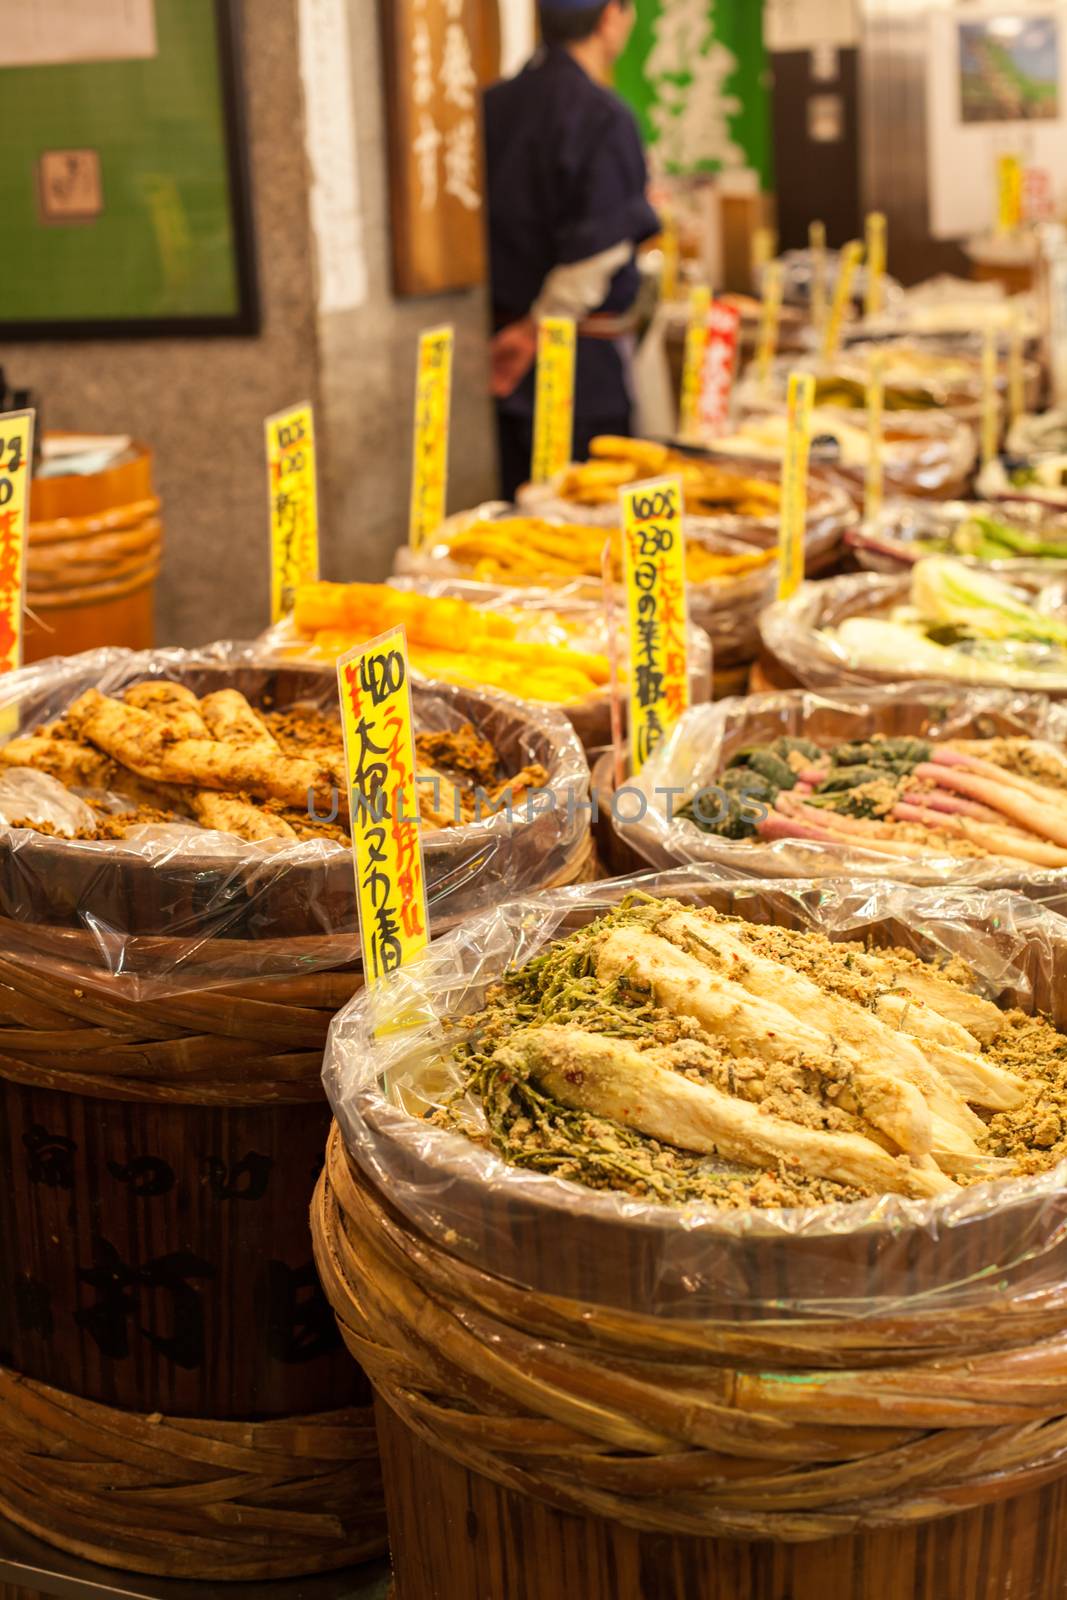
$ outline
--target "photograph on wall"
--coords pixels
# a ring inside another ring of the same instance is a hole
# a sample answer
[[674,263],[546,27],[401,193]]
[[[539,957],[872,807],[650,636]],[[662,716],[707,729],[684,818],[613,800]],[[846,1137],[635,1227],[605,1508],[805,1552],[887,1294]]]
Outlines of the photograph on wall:
[[960,116],[963,123],[989,123],[1056,119],[1059,115],[1060,92],[1058,23],[1055,18],[1016,14],[959,23],[959,62]]

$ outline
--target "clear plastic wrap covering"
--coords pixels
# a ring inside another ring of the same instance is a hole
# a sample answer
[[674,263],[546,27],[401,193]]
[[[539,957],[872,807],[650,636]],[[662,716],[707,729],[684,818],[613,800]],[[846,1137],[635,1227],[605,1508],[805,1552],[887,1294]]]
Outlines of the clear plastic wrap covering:
[[[939,497],[964,490],[975,465],[977,445],[973,428],[947,411],[919,414],[903,412],[885,418],[882,455],[884,484],[889,493],[917,497]],[[813,417],[810,464],[820,479],[841,487],[858,505],[863,501],[869,454],[869,437],[864,414],[831,407],[818,407]],[[780,463],[785,455],[786,411],[781,407],[750,411],[733,432],[707,446],[714,455],[748,456]]]
[[[810,249],[797,249],[784,252],[777,259],[782,271],[783,303],[788,306],[801,306],[810,309],[814,267],[814,255]],[[840,272],[841,252],[830,249],[825,251],[825,290],[828,303],[832,298]],[[852,305],[858,311],[866,296],[867,278],[866,267],[862,263],[855,268],[852,281]],[[883,290],[890,308],[896,305],[903,291],[896,280],[886,275],[883,280]],[[760,293],[762,294],[765,266],[759,272]]]
[[[922,543],[946,538],[976,516],[1004,521],[1025,534],[1063,541],[1064,557],[1030,557],[976,558],[956,548],[942,552],[969,564],[976,564],[1009,577],[1015,574],[1034,574],[1037,578],[1067,575],[1067,514],[1056,515],[1045,507],[1020,502],[1002,511],[985,502],[947,501],[938,503],[898,501],[887,503],[877,517],[846,533],[846,540],[860,566],[869,571],[888,574],[906,572],[920,557],[934,552],[921,548]],[[1063,503],[1067,508],[1067,491]]]
[[[760,635],[765,650],[804,688],[820,689],[940,679],[940,671],[933,671],[920,634],[913,635],[913,653],[909,659],[894,649],[892,662],[874,665],[881,642],[874,640],[863,656],[825,633],[851,618],[886,620],[895,608],[907,607],[910,597],[910,577],[860,573],[804,584],[790,600],[773,602],[760,614]],[[1015,688],[1067,696],[1067,674],[1051,667],[1025,666],[967,657],[956,651],[953,662],[959,669],[945,681]],[[1019,574],[1012,585],[1025,593],[1028,602],[1054,615],[1064,607],[1064,584],[1056,579],[1039,584],[1027,574]],[[1036,663],[1041,652],[1037,645],[1025,648],[1026,657]]]
[[[70,959],[131,995],[158,998],[216,985],[341,967],[359,960],[359,943],[351,850],[331,840],[249,842],[190,824],[142,826],[114,842],[55,838],[27,828],[0,828],[0,917],[5,955],[41,968]],[[503,897],[560,879],[587,839],[589,770],[581,745],[563,714],[484,691],[414,683],[413,696],[416,731],[454,729],[468,722],[491,741],[511,771],[537,761],[547,769],[550,783],[529,808],[523,803],[472,824],[423,833],[430,913],[436,929],[447,927]],[[0,678],[0,712],[17,707],[22,735],[57,717],[89,687],[112,696],[145,679],[179,682],[199,694],[234,687],[257,706],[335,708],[338,699],[333,670],[264,665],[253,645],[222,643],[198,651],[102,649],[39,663]],[[27,769],[10,769],[2,785],[22,773]]]
[[785,736],[806,737],[823,746],[880,736],[946,739],[1027,736],[1067,748],[1067,708],[1044,697],[991,689],[966,690],[920,684],[818,693],[799,689],[731,699],[688,710],[628,786],[644,796],[644,809],[636,796],[613,811],[611,822],[621,840],[652,866],[666,869],[682,864],[706,865],[759,877],[875,876],[913,884],[967,884],[979,889],[1012,889],[1043,901],[1056,900],[1067,911],[1067,871],[933,852],[920,859],[903,859],[851,846],[810,839],[730,840],[705,831],[677,812],[694,796],[715,786],[735,752]]
[[[602,654],[607,652],[607,627],[599,585],[578,581],[555,588],[508,588],[448,574],[427,572],[423,564],[427,558],[414,556],[404,548],[396,557],[401,573],[388,581],[393,588],[412,590],[431,596],[457,598],[487,609],[515,614],[520,637]],[[608,688],[601,693],[553,710],[566,716],[587,751],[605,744],[611,738],[611,708]],[[693,704],[711,698],[712,649],[705,632],[691,620],[686,632],[690,675],[690,697]],[[288,621],[264,634],[262,646],[271,657],[293,660],[301,642]],[[626,665],[628,644],[620,623],[620,662]],[[626,717],[626,696],[621,710]]]
[[1020,506],[1030,505],[1063,510],[1067,509],[1067,453],[1048,452],[1030,455],[1012,454],[992,459],[983,467],[976,481],[976,490],[986,500],[1012,502]]
[[1040,414],[1026,413],[1015,419],[1008,433],[1006,448],[1009,455],[1025,456],[1067,453],[1067,411],[1054,409]]
[[[758,616],[775,592],[777,577],[773,563],[766,568],[719,582],[688,585],[690,617],[711,637],[715,670],[752,658],[758,646]],[[810,485],[805,543],[805,570],[811,575],[831,566],[838,556],[846,532],[858,519],[849,492],[815,474]],[[776,547],[778,536],[778,517],[743,517],[726,511],[719,517],[686,516],[686,535],[714,552],[731,553]],[[582,506],[560,499],[550,487],[527,485],[518,494],[521,510],[563,522],[578,522],[610,528],[618,524],[618,505]],[[779,469],[755,458],[738,458],[732,465],[763,479],[778,481]]]
[[937,1305],[946,1317],[1060,1285],[1067,1294],[1067,1162],[1041,1177],[983,1183],[931,1202],[885,1197],[839,1205],[786,1210],[722,1210],[703,1203],[673,1208],[518,1168],[462,1135],[427,1124],[424,1113],[447,1097],[457,1078],[449,1056],[458,1020],[482,1006],[488,988],[511,965],[524,965],[548,944],[610,909],[633,889],[717,909],[759,923],[813,930],[831,937],[906,948],[926,959],[962,956],[990,998],[1062,1021],[1067,1002],[1067,922],[1021,896],[954,887],[918,888],[867,879],[779,882],[731,880],[697,869],[681,869],[511,901],[439,939],[415,962],[348,1004],[332,1024],[324,1065],[324,1083],[350,1154],[375,1185],[416,1227],[473,1266],[539,1292],[583,1300],[593,1327],[600,1307],[679,1320],[901,1316]]
[[867,318],[853,327],[860,338],[891,335],[943,339],[973,336],[976,330],[991,326],[1007,340],[1013,328],[1018,327],[1027,342],[1039,339],[1041,330],[1036,297],[1030,292],[1009,296],[1000,282],[972,280],[944,274],[926,280],[893,296],[883,312],[875,318]]

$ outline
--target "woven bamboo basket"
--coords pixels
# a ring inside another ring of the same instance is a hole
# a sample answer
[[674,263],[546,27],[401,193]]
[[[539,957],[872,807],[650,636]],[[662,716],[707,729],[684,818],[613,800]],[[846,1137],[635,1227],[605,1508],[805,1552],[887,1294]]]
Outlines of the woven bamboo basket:
[[[0,835],[0,1155],[7,1176],[0,1199],[0,1513],[40,1538],[91,1561],[173,1577],[236,1580],[297,1575],[346,1565],[382,1552],[386,1531],[368,1383],[346,1356],[315,1277],[305,1215],[330,1121],[319,1075],[330,1018],[361,986],[350,856],[338,849],[294,869],[222,860],[189,845],[163,861],[23,833]],[[260,704],[300,700],[324,674],[200,665],[166,671],[201,693],[227,682]],[[434,841],[436,887],[486,866],[455,831]],[[596,858],[587,832],[562,862],[543,849],[543,875],[556,883],[594,875]],[[515,839],[513,869],[534,870],[545,838]],[[477,725],[487,702],[475,692],[455,699]],[[462,917],[462,898],[441,920]]]
[[144,444],[134,443],[120,460],[102,472],[35,478],[32,486],[27,559],[25,660],[32,661],[107,645],[144,649],[153,646],[155,585],[162,559],[161,502],[152,485],[152,453]]
[[[372,1093],[357,1093],[361,1162],[356,1163],[335,1126],[311,1212],[317,1266],[349,1349],[374,1381],[398,1600],[482,1600],[486,1595],[551,1600],[572,1592],[587,1600],[914,1600],[1055,1600],[1067,1588],[1067,1545],[1059,1535],[1067,1502],[1067,1190],[1058,1183],[1009,1185],[1000,1204],[975,1196],[934,1225],[927,1207],[867,1207],[854,1226],[782,1228],[770,1219],[733,1227],[705,1213],[698,1227],[663,1208],[609,1204],[550,1180],[513,1184]],[[1058,919],[1016,897],[999,895],[981,935],[993,966],[1011,949],[1002,999],[1067,1020],[1067,942]],[[970,914],[957,897],[936,910],[929,892],[842,883],[829,890],[862,918],[874,945],[949,946]],[[732,885],[678,872],[657,881],[662,891],[777,926],[811,925],[825,915],[827,886]],[[433,1195],[433,1227],[412,1219],[418,1194]],[[574,901],[557,932],[582,924],[594,911]]]

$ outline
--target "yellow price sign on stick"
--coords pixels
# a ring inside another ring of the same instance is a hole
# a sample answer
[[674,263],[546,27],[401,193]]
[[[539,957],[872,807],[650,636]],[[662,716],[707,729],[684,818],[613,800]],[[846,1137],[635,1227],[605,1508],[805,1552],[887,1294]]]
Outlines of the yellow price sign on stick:
[[757,371],[760,387],[765,391],[770,388],[773,364],[777,349],[783,290],[783,268],[781,262],[770,262],[764,274],[757,355]]
[[450,325],[425,331],[420,337],[416,381],[412,485],[409,522],[409,546],[416,551],[437,533],[446,515],[454,330]]
[[859,241],[852,241],[845,245],[840,255],[837,281],[824,333],[822,354],[825,360],[831,360],[838,354],[844,321],[851,302],[855,274],[863,253],[863,244]]
[[751,266],[753,285],[758,287],[762,271],[777,253],[777,238],[776,231],[768,225],[762,225],[753,232],[751,248]]
[[628,486],[620,491],[623,549],[623,568],[629,643],[629,742],[632,774],[636,775],[689,703],[686,621],[687,617],[686,578],[681,481],[675,477]]
[[265,425],[271,536],[271,622],[277,622],[291,613],[297,588],[319,578],[319,545],[317,479],[314,421],[311,404],[304,404],[266,417]]
[[1009,418],[1013,423],[1026,411],[1025,377],[1024,370],[1024,333],[1021,313],[1017,312],[1012,319],[1009,332],[1009,369],[1008,378]]
[[816,220],[809,225],[808,236],[811,265],[810,306],[811,322],[816,333],[822,334],[825,326],[827,303],[826,272],[826,231],[824,222]]
[[998,363],[997,332],[992,326],[987,326],[983,341],[981,369],[982,395],[981,426],[981,458],[984,465],[996,458],[998,451],[1000,428],[1000,403],[998,391]]
[[883,311],[887,257],[887,219],[882,212],[870,212],[866,220],[866,277],[865,310],[868,317],[876,317]]
[[364,981],[371,985],[407,963],[429,943],[427,898],[421,839],[409,663],[405,630],[398,626],[345,654],[337,664],[350,824],[355,871]]
[[22,665],[24,600],[26,572],[26,545],[35,415],[32,409],[0,414],[0,673],[16,670]]
[[682,437],[692,436],[698,430],[705,363],[709,333],[709,317],[711,302],[710,290],[705,286],[697,286],[690,291],[688,322],[685,341],[679,419],[679,432]]
[[669,303],[677,298],[679,281],[680,261],[680,242],[677,221],[673,210],[666,208],[662,212],[663,224],[661,238],[662,263],[659,296],[661,302]]
[[538,484],[550,483],[571,462],[573,450],[576,327],[574,320],[566,317],[544,317],[539,321],[538,334],[533,442],[532,481]]
[[885,358],[880,352],[871,357],[866,394],[868,433],[868,456],[865,487],[865,517],[869,522],[879,516],[884,500],[884,380]]
[[1023,173],[1021,161],[1016,155],[1004,154],[997,157],[997,211],[996,232],[1003,237],[1019,229],[1022,219]]
[[778,558],[778,599],[788,599],[797,591],[804,577],[811,416],[814,400],[814,376],[809,373],[793,373],[789,378],[787,408],[787,434],[782,473]]

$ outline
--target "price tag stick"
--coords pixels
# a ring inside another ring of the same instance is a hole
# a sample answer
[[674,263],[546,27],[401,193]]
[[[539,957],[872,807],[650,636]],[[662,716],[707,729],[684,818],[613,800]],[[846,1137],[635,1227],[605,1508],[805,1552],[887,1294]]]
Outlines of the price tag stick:
[[822,354],[825,360],[832,360],[838,353],[846,313],[851,303],[853,282],[858,265],[863,253],[863,244],[858,241],[850,241],[843,249],[840,256],[838,277],[824,333]]
[[675,477],[625,487],[620,491],[624,573],[629,641],[629,742],[632,774],[636,776],[689,703],[686,580],[681,481]]
[[809,373],[794,373],[789,378],[787,408],[787,438],[782,470],[782,492],[779,531],[777,599],[789,599],[797,590],[804,578],[808,463],[810,446],[811,416],[814,399],[814,376]]
[[982,385],[981,456],[983,466],[995,459],[998,453],[1000,425],[1000,408],[998,392],[998,363],[997,332],[992,326],[988,326],[984,334],[981,365]]
[[607,650],[611,680],[610,712],[613,755],[614,784],[617,791],[626,781],[626,760],[623,729],[620,664],[618,642],[618,625],[615,601],[615,554],[613,537],[609,536],[605,541],[601,555],[601,571],[607,638]]
[[866,260],[867,269],[865,303],[865,311],[868,318],[876,318],[884,310],[884,285],[887,255],[887,220],[882,212],[870,212],[866,220]]
[[429,926],[420,824],[409,667],[405,629],[396,627],[340,657],[337,667],[364,980],[370,986],[407,963],[429,943]]
[[865,489],[865,520],[874,521],[881,511],[884,498],[884,379],[885,357],[877,352],[870,361],[867,389],[868,453]]
[[537,484],[548,484],[571,462],[573,451],[576,326],[573,319],[564,317],[544,317],[539,321],[538,335],[533,447],[531,470],[532,481]]
[[1025,413],[1026,406],[1023,350],[1024,346],[1022,313],[1016,312],[1012,319],[1009,332],[1009,417],[1012,424]]
[[674,301],[678,294],[680,255],[680,243],[677,221],[673,208],[664,208],[661,241],[662,265],[659,299],[662,303],[668,304]]
[[773,363],[777,350],[783,287],[783,268],[781,262],[771,262],[764,273],[757,357],[757,373],[761,391],[766,395],[770,391]]
[[706,286],[697,286],[690,291],[688,322],[685,341],[679,420],[679,433],[682,438],[693,437],[698,429],[700,403],[708,338],[708,325],[711,301],[710,292]]
[[751,268],[754,287],[758,289],[762,272],[777,253],[777,236],[774,229],[765,224],[756,229],[752,237],[751,258]]
[[997,157],[997,212],[996,233],[1003,238],[1018,230],[1021,220],[1022,188],[1022,170],[1019,158],[1011,154],[1003,154]]
[[825,329],[826,313],[826,225],[819,219],[809,225],[808,235],[811,260],[810,313],[813,327],[817,334],[822,335]]
[[416,387],[412,484],[409,520],[409,544],[412,550],[418,550],[435,536],[444,521],[446,515],[454,332],[450,325],[424,331],[419,341]]
[[265,428],[270,512],[271,564],[271,622],[276,623],[291,613],[299,586],[317,581],[320,572],[316,452],[314,418],[310,402],[266,417]]
[[[35,412],[31,408],[0,414],[0,674],[18,670],[23,665],[27,530],[32,471]],[[17,702],[0,708],[0,736],[13,735],[19,727],[19,707]]]

